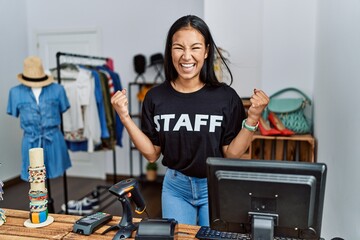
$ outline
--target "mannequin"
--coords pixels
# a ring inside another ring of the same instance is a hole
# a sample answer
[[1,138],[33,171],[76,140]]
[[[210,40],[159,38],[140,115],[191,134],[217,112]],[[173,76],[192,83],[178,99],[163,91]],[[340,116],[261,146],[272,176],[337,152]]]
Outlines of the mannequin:
[[[21,179],[28,182],[29,153],[29,149],[40,147],[44,149],[44,163],[46,167],[46,178],[49,179],[62,176],[71,165],[70,159],[63,135],[59,127],[61,123],[61,114],[67,110],[70,106],[64,88],[53,80],[52,76],[45,74],[40,57],[30,56],[24,60],[24,68],[23,73],[18,74],[17,77],[21,84],[11,88],[9,94],[7,113],[12,116],[16,117],[20,117],[20,126],[24,131],[22,143],[22,162]],[[48,185],[48,195],[50,195],[49,184]],[[49,212],[53,211],[49,205]]]
[[32,87],[32,91],[35,97],[37,105],[39,105],[39,97],[41,93],[42,89],[42,87]]

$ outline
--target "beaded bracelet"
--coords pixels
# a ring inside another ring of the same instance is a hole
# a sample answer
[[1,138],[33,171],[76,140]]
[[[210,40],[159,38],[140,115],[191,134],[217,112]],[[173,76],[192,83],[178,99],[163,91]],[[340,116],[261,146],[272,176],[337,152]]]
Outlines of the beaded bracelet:
[[30,202],[30,210],[35,212],[39,212],[44,209],[48,207],[47,206],[48,201],[46,200],[39,202]]
[[30,170],[28,171],[30,176],[42,175],[46,175],[46,169],[41,169],[43,170]]
[[29,200],[32,201],[42,201],[47,199],[47,193],[46,195],[40,196],[38,196],[34,197],[33,195],[29,195]]
[[34,171],[38,171],[43,170],[45,169],[45,165],[41,165],[43,166],[39,166],[31,167],[29,165],[28,170]]
[[42,196],[47,195],[47,191],[48,192],[46,188],[43,190],[31,190],[30,188],[29,192],[29,196],[30,195],[34,197],[38,196]]
[[45,174],[30,174],[28,178],[28,179],[32,178],[36,179],[37,178],[44,178],[45,180],[46,176]]
[[29,174],[28,180],[29,178],[29,180],[32,179],[42,178],[45,179],[46,177],[46,175],[42,173],[38,174]]
[[253,132],[257,131],[259,123],[259,120],[255,126],[250,126],[246,124],[246,120],[248,119],[244,119],[242,122],[242,128],[244,128],[251,132]]
[[47,200],[43,200],[43,201],[30,202],[30,208],[36,209],[46,207],[48,202]]
[[46,169],[45,165],[38,167],[28,167],[28,170],[31,171],[42,171]]
[[29,174],[29,178],[46,178],[46,175],[41,173],[42,174]]
[[30,212],[29,217],[30,215],[30,221],[33,223],[41,223],[46,221],[48,216],[48,211],[46,208],[46,210],[39,212]]
[[41,165],[43,166],[33,166],[35,167],[29,166],[28,169],[31,170],[39,170],[47,168],[44,166],[46,165]]
[[6,222],[6,220],[5,211],[2,209],[0,209],[0,221]]
[[42,176],[32,177],[30,175],[28,179],[29,183],[41,183],[45,182],[45,176]]

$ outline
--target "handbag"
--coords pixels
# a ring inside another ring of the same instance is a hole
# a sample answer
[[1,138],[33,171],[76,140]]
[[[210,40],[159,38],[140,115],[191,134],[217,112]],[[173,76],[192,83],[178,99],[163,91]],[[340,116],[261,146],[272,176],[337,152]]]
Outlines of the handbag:
[[[303,92],[296,88],[285,88],[275,93],[270,96],[270,100],[268,105],[264,112],[264,119],[267,119],[268,112],[270,111],[276,114],[281,121],[287,129],[293,130],[296,134],[306,134],[311,132],[311,126],[310,122],[305,115],[304,110],[308,105],[311,105],[311,101],[309,97]],[[289,92],[296,92],[302,96],[298,98],[274,98],[280,95]]]

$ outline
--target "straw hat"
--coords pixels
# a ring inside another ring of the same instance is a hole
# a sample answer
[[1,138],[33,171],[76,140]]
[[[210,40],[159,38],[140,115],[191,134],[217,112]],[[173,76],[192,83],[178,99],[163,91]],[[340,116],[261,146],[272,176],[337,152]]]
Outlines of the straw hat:
[[42,87],[46,86],[50,84],[54,81],[53,77],[50,75],[46,75],[44,71],[42,63],[40,58],[35,56],[29,56],[31,57],[27,57],[24,61],[24,68],[23,73],[21,73],[17,75],[18,80],[23,84],[29,87]]

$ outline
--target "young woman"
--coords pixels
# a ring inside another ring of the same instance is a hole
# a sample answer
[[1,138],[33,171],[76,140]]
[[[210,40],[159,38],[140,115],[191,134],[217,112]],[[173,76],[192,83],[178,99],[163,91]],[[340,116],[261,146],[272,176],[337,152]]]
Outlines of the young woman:
[[[164,178],[162,193],[162,218],[174,218],[180,223],[208,226],[209,222],[206,168],[206,158],[214,157],[239,158],[248,148],[262,112],[269,102],[268,96],[262,90],[254,90],[251,97],[251,106],[246,114],[240,98],[231,87],[217,79],[214,70],[215,51],[218,51],[208,27],[204,21],[198,17],[190,15],[179,18],[172,26],[168,33],[165,49],[164,66],[166,81],[148,91],[143,102],[141,131],[129,116],[126,90],[118,91],[112,98],[111,102],[135,145],[148,161],[155,162],[162,155],[162,164],[168,168]],[[231,77],[231,72],[223,61],[229,72]]]

